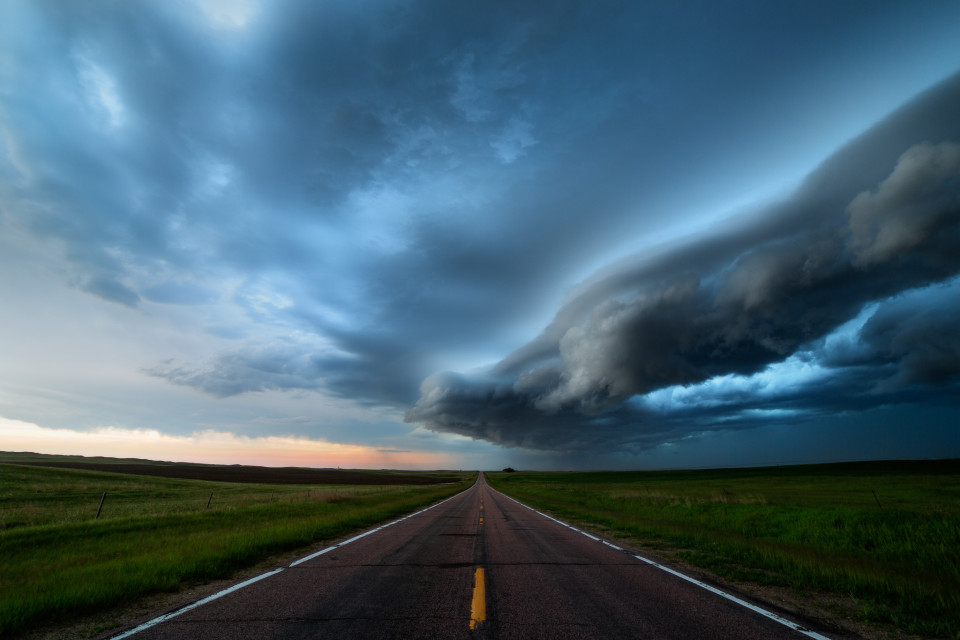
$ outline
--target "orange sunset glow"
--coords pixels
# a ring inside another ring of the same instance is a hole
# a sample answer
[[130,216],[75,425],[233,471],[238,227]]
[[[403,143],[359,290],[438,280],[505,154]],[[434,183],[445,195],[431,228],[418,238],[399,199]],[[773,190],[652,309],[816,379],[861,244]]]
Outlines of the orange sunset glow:
[[378,447],[332,443],[323,440],[281,435],[275,436],[248,437],[228,432],[210,430],[184,435],[164,434],[158,431],[104,427],[87,432],[65,429],[52,429],[21,421],[0,418],[0,430],[3,434],[3,450],[72,455],[143,458],[180,462],[197,462],[215,464],[244,464],[266,466],[299,466],[310,467],[438,469],[455,466],[449,455],[423,451],[383,449]]

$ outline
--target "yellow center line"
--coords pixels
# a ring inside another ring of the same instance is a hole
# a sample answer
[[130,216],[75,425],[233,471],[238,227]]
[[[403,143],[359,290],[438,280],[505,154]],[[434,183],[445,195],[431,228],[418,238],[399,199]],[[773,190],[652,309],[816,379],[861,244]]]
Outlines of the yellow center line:
[[475,572],[475,583],[474,587],[471,613],[470,628],[472,630],[485,620],[486,616],[485,595],[485,581],[483,568],[477,568]]
[[[486,619],[486,605],[485,582],[484,568],[480,567],[475,569],[475,576],[471,612],[471,618],[469,628],[473,630]],[[484,525],[483,510],[483,501],[481,497],[480,504],[480,510],[479,525]]]

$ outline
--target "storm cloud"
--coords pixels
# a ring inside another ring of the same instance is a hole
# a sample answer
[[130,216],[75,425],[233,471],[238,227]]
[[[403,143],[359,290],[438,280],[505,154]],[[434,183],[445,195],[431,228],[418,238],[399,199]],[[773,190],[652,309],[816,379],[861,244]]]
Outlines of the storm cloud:
[[349,441],[410,450],[425,442],[500,456],[562,451],[555,460],[599,460],[610,452],[640,453],[705,433],[850,415],[853,422],[881,406],[951,408],[956,389],[956,341],[949,322],[957,307],[960,60],[954,29],[960,8],[951,4],[792,2],[561,2],[453,3],[442,0],[302,3],[296,0],[88,2],[8,0],[0,10],[0,417],[51,425],[233,430]]
[[[897,400],[894,392],[908,386],[939,395],[944,386],[955,386],[960,369],[956,326],[959,287],[947,281],[960,273],[960,135],[956,121],[933,133],[928,124],[960,109],[960,76],[956,76],[904,108],[826,161],[792,196],[744,221],[734,220],[707,238],[667,248],[655,257],[639,256],[612,267],[581,287],[542,335],[493,367],[495,381],[438,375],[424,380],[421,399],[406,419],[508,445],[558,447],[586,439],[608,440],[604,425],[615,424],[624,442],[641,442],[653,432],[659,442],[671,412],[651,412],[627,401],[673,386],[692,387],[726,376],[747,378],[803,353],[818,366],[835,369],[823,375],[845,393],[831,400],[829,391],[807,390],[790,404],[828,407],[832,410],[861,409]],[[875,309],[855,339],[865,368],[843,371],[825,339],[870,306]],[[709,428],[730,428],[730,420],[747,409],[763,410],[777,405],[753,392],[745,402],[716,404],[697,421],[681,410],[688,427],[672,437]],[[881,169],[876,150],[886,150],[886,174],[864,173],[865,163]],[[912,294],[940,282],[934,293]],[[917,125],[909,147],[911,125]]]

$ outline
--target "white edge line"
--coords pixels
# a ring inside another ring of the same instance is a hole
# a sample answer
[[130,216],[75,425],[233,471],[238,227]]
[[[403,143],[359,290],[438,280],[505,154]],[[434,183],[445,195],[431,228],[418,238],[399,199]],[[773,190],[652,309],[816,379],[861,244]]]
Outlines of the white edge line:
[[[817,633],[774,613],[745,601],[712,586],[683,574],[675,570],[638,555],[630,554],[635,558],[718,595],[816,640],[832,640],[827,637]],[[592,539],[618,550],[625,551],[624,549],[585,532],[535,509],[499,491],[498,493],[518,504],[544,517]]]
[[172,612],[160,616],[116,636],[112,636],[109,640],[120,640],[124,639],[191,610],[250,585],[258,581],[281,572],[285,568],[292,567],[350,543],[391,525],[416,516],[457,497],[474,487],[472,484],[469,488],[417,512],[397,519],[388,523],[312,554],[293,562],[287,567],[281,567],[265,573],[233,586]]
[[369,535],[379,530],[379,528],[375,528],[377,529],[370,530],[355,536],[337,545],[338,547],[346,545]]
[[299,564],[307,561],[317,557],[337,548],[338,545],[333,545],[335,546],[328,547],[302,558],[295,561],[290,564],[289,567],[293,567]]
[[292,562],[289,567],[295,566],[324,554],[335,549],[346,545],[359,539],[405,520],[416,516],[457,497],[464,492],[461,492],[444,500],[419,511],[399,518],[382,525],[337,544],[331,546]]
[[723,597],[773,620],[791,628],[801,633],[817,640],[830,640],[829,638],[807,629],[785,618],[743,600],[705,583],[685,575],[668,567],[659,564],[653,561],[638,555],[633,556],[642,561]]
[[214,594],[184,607],[173,612],[160,616],[142,624],[137,627],[114,637],[110,640],[119,640],[126,638],[193,609],[268,577],[283,571],[283,567],[267,572]]

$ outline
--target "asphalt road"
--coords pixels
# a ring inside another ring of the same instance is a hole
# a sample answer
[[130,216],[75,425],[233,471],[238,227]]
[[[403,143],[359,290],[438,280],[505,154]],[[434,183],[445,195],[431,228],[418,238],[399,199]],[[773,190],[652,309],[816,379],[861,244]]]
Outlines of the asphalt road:
[[128,636],[137,640],[199,638],[204,640],[254,638],[550,638],[604,638],[761,639],[810,637],[599,541],[549,519],[489,488],[481,477],[472,488],[435,507],[303,561],[299,561],[257,581]]

